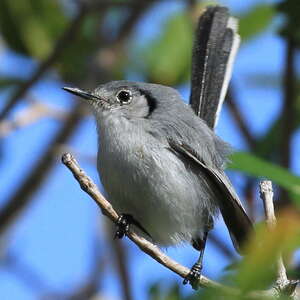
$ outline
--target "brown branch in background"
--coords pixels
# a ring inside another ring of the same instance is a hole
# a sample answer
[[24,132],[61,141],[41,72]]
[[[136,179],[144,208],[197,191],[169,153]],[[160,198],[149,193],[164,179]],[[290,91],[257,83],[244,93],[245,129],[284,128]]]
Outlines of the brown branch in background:
[[41,62],[37,69],[29,79],[25,81],[18,87],[10,98],[5,105],[0,114],[0,122],[4,120],[7,116],[10,111],[17,102],[24,96],[25,96],[28,90],[46,73],[61,56],[66,48],[71,42],[73,38],[79,30],[81,26],[86,15],[95,11],[95,9],[103,11],[104,10],[111,6],[141,6],[141,2],[137,1],[126,2],[122,1],[102,1],[101,0],[99,4],[98,1],[87,4],[82,1],[79,6],[78,12],[54,46],[53,50],[45,60]]
[[123,295],[122,295],[121,299],[127,300],[131,300],[133,299],[132,295],[132,291],[130,279],[130,275],[128,271],[128,264],[127,249],[125,245],[118,239],[113,239],[114,235],[114,230],[115,230],[114,226],[112,226],[111,222],[107,221],[105,225],[108,228],[107,233],[110,244],[114,253],[114,260],[116,264],[117,269],[117,273],[120,279],[120,282],[122,287],[122,291]]
[[[24,261],[22,261],[20,255],[15,254],[9,251],[6,255],[2,251],[1,266],[6,272],[8,272],[14,276],[27,288],[36,293],[40,293],[46,290],[50,290],[50,286],[48,285],[47,280],[43,278],[42,274],[33,268],[33,266],[29,265]],[[3,251],[3,249],[0,250]]]
[[12,120],[7,119],[0,122],[0,138],[6,137],[14,131],[16,130],[32,124],[44,118],[52,118],[58,120],[63,120],[66,116],[66,112],[58,108],[38,101],[31,102],[31,104],[15,114]]
[[253,188],[256,186],[256,180],[252,178],[246,177],[246,183],[244,189],[245,201],[247,204],[247,213],[250,219],[253,221],[255,220],[255,202],[256,192],[253,192],[257,190]]
[[107,263],[106,254],[105,256],[102,249],[100,249],[100,242],[98,236],[95,241],[94,247],[92,247],[91,265],[91,269],[89,274],[85,278],[85,282],[69,295],[64,297],[56,298],[52,298],[55,299],[78,300],[93,299],[105,299],[104,294],[101,298],[101,288],[99,290],[99,285],[101,286],[101,284],[103,277],[102,275]]
[[87,12],[82,5],[77,14],[71,22],[66,30],[62,35],[55,45],[52,51],[46,59],[42,61],[36,70],[30,78],[22,83],[15,91],[11,97],[7,102],[0,114],[0,122],[5,119],[7,115],[12,108],[27,92],[48,70],[58,59],[62,54],[66,47],[72,39],[73,37],[78,31]]
[[[281,160],[281,165],[286,168],[290,168],[291,158],[291,144],[293,132],[295,128],[297,115],[296,114],[296,106],[295,108],[296,96],[295,61],[296,49],[293,40],[287,40],[286,47],[285,68],[283,76],[283,107],[281,115],[282,121],[280,149],[279,150],[279,156]],[[290,203],[290,198],[287,191],[281,189],[280,198],[280,205],[285,205]]]
[[79,125],[83,115],[83,104],[76,104],[65,121],[61,129],[53,139],[45,152],[38,161],[36,165],[32,168],[32,172],[28,175],[26,179],[16,191],[6,204],[2,208],[0,212],[0,236],[7,229],[22,210],[30,201],[36,191],[38,186],[40,186],[47,177],[48,173],[50,172],[56,161],[55,150],[57,146],[65,143]]
[[[228,90],[225,103],[226,103],[233,118],[235,122],[246,142],[251,151],[255,150],[257,143],[256,137],[252,133],[242,113],[238,107],[236,99],[235,91],[233,86],[231,82]],[[244,191],[245,197],[246,202],[248,207],[247,211],[249,212],[249,216],[251,220],[254,220],[254,211],[255,213],[254,200],[255,198],[253,192],[253,186],[255,182],[252,178],[247,178],[247,180]]]
[[114,40],[110,40],[110,34],[104,33],[100,38],[101,49],[96,57],[96,61],[93,64],[96,72],[99,65],[107,70],[111,70],[120,57],[124,60],[124,46],[125,42],[129,37],[136,25],[140,18],[151,5],[154,3],[150,1],[138,1],[139,5],[135,5],[131,7],[131,13],[128,17],[123,24],[120,25],[120,29],[118,33],[118,37]]
[[[276,225],[276,219],[274,211],[273,196],[272,181],[265,180],[260,183],[260,196],[263,201],[266,219],[266,223],[270,230],[273,230]],[[293,299],[296,299],[295,290],[299,281],[288,280],[285,267],[283,261],[281,254],[277,261],[277,277],[275,289],[279,292],[284,292],[284,293],[288,292],[288,295],[293,297]]]
[[132,8],[132,12],[124,24],[122,24],[120,31],[118,35],[118,39],[116,42],[117,44],[124,43],[124,42],[128,37],[131,33],[137,22],[140,18],[145,12],[153,3],[150,1],[136,1],[141,3],[139,4],[141,5],[135,6]]
[[[84,106],[77,104],[74,108],[64,123],[63,127],[53,140],[32,171],[13,195],[2,208],[0,212],[0,235],[4,232],[30,201],[30,199],[44,180],[56,161],[54,158],[60,145],[64,144],[77,127],[84,114]],[[83,19],[87,12],[94,12],[93,4],[97,2],[92,2],[89,6],[81,5],[76,17],[73,20],[61,38],[57,43],[54,49],[50,55],[40,66],[30,79],[23,84],[16,92],[13,97],[13,101],[9,101],[2,114],[2,118],[7,114],[20,97],[24,96],[32,85],[41,78],[41,77],[57,59],[62,53],[64,48],[76,33],[82,24]],[[108,1],[101,1],[102,4],[96,9],[103,11],[113,5],[123,5],[125,6],[132,5],[136,2]],[[101,79],[106,80],[110,78],[103,70],[101,73]],[[93,72],[89,72],[91,82],[96,79],[92,75]]]
[[209,241],[211,241],[221,252],[221,253],[229,259],[234,260],[232,259],[236,258],[236,257],[233,252],[224,242],[220,240],[218,236],[217,237],[214,233],[210,233],[209,237]]
[[[57,150],[60,146],[65,144],[67,140],[76,129],[85,114],[85,108],[79,104],[72,110],[70,115],[66,119],[62,128],[50,144],[48,148],[38,161],[38,162],[33,168],[31,172],[20,186],[6,203],[0,212],[0,235],[4,232],[28,205],[40,186],[46,178],[56,162]],[[34,74],[19,91],[14,97],[13,104],[6,108],[5,116],[14,104],[23,96],[24,96],[33,84],[38,81],[57,59],[62,54],[64,46],[70,42],[70,38],[76,34],[83,22],[84,15],[87,13],[85,8],[78,14],[70,25],[68,30],[64,33],[56,48],[49,57],[38,69]],[[104,71],[102,66],[97,65],[97,72],[101,71],[99,77],[89,65],[90,71],[85,79],[83,84],[93,85],[97,84],[96,80],[103,81],[107,81],[111,77]],[[130,5],[130,2],[112,1],[100,1],[104,3],[97,8],[103,13],[110,5]],[[134,29],[133,19],[129,17],[130,26],[124,24],[126,30],[120,31],[121,37],[124,43],[126,38],[130,34],[130,30]],[[95,281],[89,281],[82,289],[79,293],[90,294],[94,292],[95,285]],[[127,285],[126,289],[129,296],[131,293],[131,288]],[[94,12],[89,5],[90,13]],[[135,22],[139,21],[136,15]],[[118,37],[115,42],[118,43]],[[125,281],[121,281],[121,285]],[[140,10],[139,14],[143,13]],[[123,274],[126,274],[126,269]],[[92,4],[97,2],[90,2]],[[100,47],[102,46],[100,42]]]
[[256,139],[254,135],[252,134],[250,129],[246,123],[245,119],[243,116],[236,103],[236,97],[232,86],[232,84],[228,90],[226,97],[226,102],[231,113],[234,119],[246,141],[251,150],[255,149],[256,145]]
[[283,120],[282,125],[281,154],[281,162],[283,167],[290,168],[290,149],[291,137],[293,133],[295,126],[296,116],[295,103],[296,99],[295,78],[295,72],[294,63],[295,59],[296,49],[292,41],[287,41],[286,58],[286,64],[283,77],[284,104],[282,112],[282,116]]

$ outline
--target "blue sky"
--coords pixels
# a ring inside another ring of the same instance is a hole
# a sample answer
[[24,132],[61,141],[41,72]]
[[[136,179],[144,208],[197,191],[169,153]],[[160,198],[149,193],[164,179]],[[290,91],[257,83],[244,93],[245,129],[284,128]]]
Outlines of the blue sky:
[[[0,294],[3,299],[35,299],[36,295],[54,291],[67,293],[85,280],[92,264],[92,251],[99,227],[103,226],[104,219],[100,216],[98,208],[81,190],[67,169],[62,165],[58,156],[56,166],[43,186],[35,196],[33,201],[7,235],[1,239],[7,246],[1,249],[3,258],[8,253],[13,253],[17,265],[30,268],[42,281],[41,290],[32,289],[18,276],[5,267],[0,269]],[[249,76],[258,72],[278,75],[282,74],[284,43],[276,34],[276,22],[265,32],[241,47],[235,65],[233,78],[236,88],[240,107],[253,133],[260,135],[265,132],[280,111],[282,94],[278,88],[270,87],[257,87],[249,82]],[[4,204],[18,182],[22,181],[41,151],[46,148],[50,137],[58,127],[57,121],[44,119],[37,123],[17,130],[6,137],[2,146],[2,158],[0,166],[1,186],[0,205]],[[135,245],[124,240],[125,247],[129,249],[130,271],[135,299],[144,299],[150,284],[160,280],[166,284],[182,280],[139,251]],[[174,1],[154,7],[141,21],[135,34],[142,42],[157,33],[166,16],[181,8],[180,2]],[[50,104],[66,109],[74,99],[60,89],[64,84],[52,75],[36,85],[31,91],[37,98]],[[95,125],[91,116],[87,116],[69,144],[76,152],[94,156],[97,148]],[[0,74],[26,77],[30,75],[36,63],[5,50],[0,53],[1,62]],[[226,106],[222,112],[217,131],[218,135],[238,149],[248,150]],[[112,258],[105,242],[105,237],[101,237],[100,250],[107,259],[106,268],[108,272],[102,283],[104,294],[110,295],[112,299],[117,299],[120,295]],[[209,242],[205,255],[204,274],[215,279],[219,278],[228,262]],[[190,267],[198,255],[190,246],[168,249],[169,256]],[[221,3],[228,6],[234,14],[242,13],[260,1],[222,1]],[[293,140],[292,169],[299,174],[300,170],[299,158],[296,154],[300,148],[300,136],[297,132]],[[79,162],[95,181],[99,182],[95,166],[84,159]],[[223,224],[220,218],[216,225],[216,234],[232,247]],[[232,174],[235,186],[239,189],[243,182],[240,176]],[[189,86],[180,88],[183,97],[187,99],[189,95]],[[12,115],[25,107],[21,102],[13,111]],[[0,94],[1,102],[6,98],[10,91],[5,91]],[[187,293],[191,292],[190,287],[181,287]],[[268,4],[275,1],[263,1]]]

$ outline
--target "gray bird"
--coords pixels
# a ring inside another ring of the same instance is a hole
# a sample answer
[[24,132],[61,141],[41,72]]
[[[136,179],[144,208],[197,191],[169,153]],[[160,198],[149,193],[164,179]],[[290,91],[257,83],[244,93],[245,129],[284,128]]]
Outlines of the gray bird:
[[[239,251],[252,229],[252,224],[244,210],[240,201],[224,171],[230,149],[212,130],[216,122],[216,114],[220,100],[216,106],[212,124],[208,127],[207,120],[198,117],[189,105],[185,104],[180,95],[175,89],[161,85],[128,81],[113,81],[101,85],[91,92],[84,91],[76,88],[64,88],[65,90],[83,98],[90,104],[96,120],[99,140],[98,163],[98,170],[109,201],[121,215],[117,236],[122,237],[129,227],[147,239],[161,246],[165,247],[188,242],[200,251],[200,256],[184,283],[191,282],[200,276],[203,254],[208,232],[213,226],[213,218],[220,211],[227,226],[235,248]],[[209,98],[209,92],[201,104]],[[202,79],[202,85],[207,83]]]

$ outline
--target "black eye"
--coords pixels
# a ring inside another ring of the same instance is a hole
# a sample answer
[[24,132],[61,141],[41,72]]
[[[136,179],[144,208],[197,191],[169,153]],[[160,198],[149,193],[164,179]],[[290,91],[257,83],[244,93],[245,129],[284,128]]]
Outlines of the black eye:
[[122,104],[126,104],[130,103],[132,98],[132,94],[131,91],[127,90],[122,90],[118,92],[116,98],[117,96],[117,100]]

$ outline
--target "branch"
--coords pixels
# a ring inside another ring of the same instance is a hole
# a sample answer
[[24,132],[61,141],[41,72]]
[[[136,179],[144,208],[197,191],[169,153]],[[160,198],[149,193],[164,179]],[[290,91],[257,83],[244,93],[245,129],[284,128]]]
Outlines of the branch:
[[[92,253],[90,261],[91,267],[90,273],[85,277],[85,282],[78,287],[78,284],[75,289],[71,294],[59,297],[54,298],[47,295],[49,297],[44,299],[58,299],[71,300],[94,299],[106,299],[102,294],[102,281],[104,277],[103,275],[105,270],[107,261],[105,255],[100,247],[100,242],[98,237],[96,237],[92,249]],[[99,287],[100,284],[100,289]]]
[[[91,196],[91,197],[100,208],[103,214],[116,224],[119,216],[112,206],[100,192],[95,183],[85,173],[74,158],[70,153],[65,153],[62,157],[63,164],[66,165],[80,185],[81,189]],[[189,269],[181,265],[162,252],[157,246],[135,233],[131,231],[126,236],[132,241],[144,252],[150,256],[159,263],[183,278],[185,278],[189,272]],[[201,275],[197,284],[202,287],[217,289],[225,294],[236,296],[240,296],[240,291],[234,288],[229,287],[212,280],[202,275]],[[273,289],[262,291],[255,291],[251,292],[247,295],[249,299],[274,299],[271,297],[278,296],[278,290],[271,288]],[[285,286],[284,292],[289,291],[288,288],[294,287],[294,289],[290,294],[295,290],[297,283],[289,281],[289,286]]]
[[51,118],[57,120],[64,120],[67,114],[66,112],[56,107],[40,102],[35,101],[31,103],[31,104],[15,114],[15,116],[11,119],[6,119],[0,122],[0,138],[4,138],[10,134],[14,131],[25,127],[37,122],[44,118]]
[[[46,178],[56,161],[55,156],[60,145],[64,144],[77,127],[84,115],[84,110],[82,105],[76,105],[72,110],[68,118],[67,117],[61,130],[54,138],[45,152],[38,160],[37,164],[33,168],[29,175],[24,180],[24,181],[0,210],[0,236],[5,231],[28,204],[39,186]],[[81,5],[78,13],[71,22],[69,26],[58,41],[54,49],[47,59],[40,65],[35,73],[16,91],[13,102],[9,101],[0,114],[0,119],[5,117],[10,110],[19,99],[24,96],[33,84],[39,80],[42,75],[46,72],[62,53],[64,47],[69,44],[81,25],[85,15],[90,12],[93,13],[97,9],[103,11],[112,6],[124,6],[133,5],[141,6],[135,1],[130,2],[118,1],[103,1],[96,7],[92,6],[99,1],[88,4]],[[103,71],[101,71],[101,81],[107,81],[111,76],[105,76]],[[97,78],[90,71],[91,78]],[[96,80],[100,79],[99,75]]]
[[46,150],[39,159],[35,166],[33,166],[32,170],[18,189],[14,193],[1,209],[0,212],[0,234],[1,236],[31,200],[33,195],[36,191],[38,186],[46,179],[48,174],[53,167],[56,161],[55,153],[56,147],[66,142],[78,126],[84,115],[83,112],[83,108],[82,104],[76,104],[65,121],[62,127],[50,143]]
[[[293,40],[288,38],[286,41],[286,48],[285,67],[283,77],[282,87],[283,93],[283,106],[281,116],[282,120],[280,134],[281,134],[280,138],[279,155],[281,159],[281,165],[286,168],[290,168],[291,164],[291,144],[297,118],[296,105],[297,105],[296,82],[296,71],[295,67],[296,51],[296,46]],[[281,189],[280,198],[280,205],[286,205],[291,203],[291,200],[289,194],[285,189]]]
[[110,243],[115,261],[117,271],[120,282],[121,287],[122,295],[121,299],[127,300],[131,300],[133,299],[132,294],[132,286],[129,274],[128,265],[128,255],[127,250],[128,250],[122,242],[118,239],[114,239],[113,237],[115,228],[112,223],[107,220],[106,224],[107,230],[107,237]]
[[[69,169],[71,171],[83,190],[92,197],[92,198],[101,209],[103,214],[116,224],[119,216],[112,206],[104,197],[100,192],[96,185],[85,173],[80,167],[78,163],[70,153],[65,153],[62,157],[62,161]],[[177,274],[183,278],[187,276],[189,272],[189,269],[181,265],[169,257],[165,254],[155,245],[133,232],[129,232],[127,236],[132,241],[144,252],[150,256],[158,262]],[[199,286],[215,288],[231,294],[235,294],[238,292],[232,288],[228,287],[209,279],[206,277],[201,275],[201,276],[198,282]]]
[[283,118],[281,135],[282,133],[280,150],[282,159],[281,163],[283,167],[289,168],[290,166],[291,154],[290,156],[291,148],[291,141],[292,135],[294,131],[297,117],[297,113],[295,107],[297,99],[296,88],[296,79],[295,81],[296,74],[295,67],[296,51],[296,47],[293,41],[288,38],[286,42],[286,47],[285,68],[283,76],[283,90],[284,94],[282,114],[282,120]]
[[257,142],[255,137],[252,133],[244,117],[238,107],[236,101],[236,97],[233,90],[232,83],[228,90],[226,98],[226,102],[231,113],[235,121],[238,126],[248,145],[252,150],[254,150],[256,146]]
[[[273,196],[272,182],[267,180],[263,180],[265,181],[260,182],[260,196],[263,201],[266,219],[266,223],[270,230],[274,229],[276,225],[276,219],[274,211]],[[277,279],[275,285],[275,289],[280,293],[282,292],[292,297],[296,297],[295,290],[297,286],[298,282],[297,280],[290,280],[287,278],[286,271],[281,254],[277,261]]]
[[72,39],[72,38],[81,26],[82,22],[87,11],[82,7],[78,13],[71,22],[66,30],[61,37],[57,42],[52,51],[49,55],[45,60],[41,62],[39,66],[30,78],[22,83],[15,91],[11,97],[7,102],[0,114],[0,122],[4,119],[12,108],[18,101],[18,100],[24,96],[27,92],[45,73],[57,60],[63,52],[66,47]]

